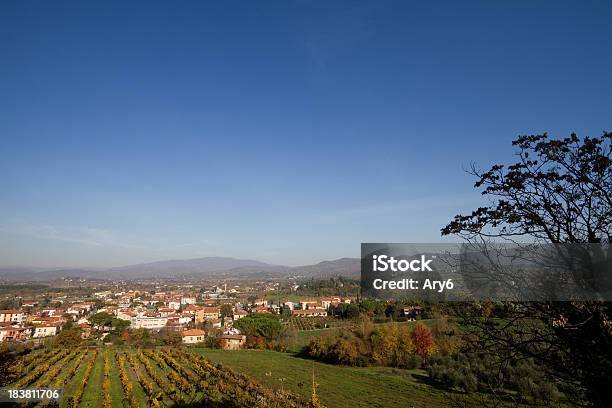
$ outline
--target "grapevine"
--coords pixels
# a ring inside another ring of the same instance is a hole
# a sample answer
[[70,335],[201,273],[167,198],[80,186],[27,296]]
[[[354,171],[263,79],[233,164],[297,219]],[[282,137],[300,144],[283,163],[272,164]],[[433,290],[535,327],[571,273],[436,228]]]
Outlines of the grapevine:
[[103,398],[102,402],[103,408],[111,408],[110,377],[110,368],[108,352],[109,351],[105,351],[103,357],[103,381],[102,386]]
[[85,369],[82,379],[73,395],[70,399],[68,403],[70,408],[77,408],[82,397],[97,358],[98,350],[93,351],[93,356],[88,363]]
[[130,408],[137,408],[137,405],[133,397],[132,393],[133,389],[131,381],[129,379],[125,365],[125,357],[117,352],[115,355],[118,363],[119,375],[125,397]]
[[155,408],[160,407],[161,393],[155,392],[153,384],[143,375],[140,372],[138,368],[138,364],[131,353],[126,353],[127,359],[135,374],[139,383],[147,396],[148,403],[150,407]]

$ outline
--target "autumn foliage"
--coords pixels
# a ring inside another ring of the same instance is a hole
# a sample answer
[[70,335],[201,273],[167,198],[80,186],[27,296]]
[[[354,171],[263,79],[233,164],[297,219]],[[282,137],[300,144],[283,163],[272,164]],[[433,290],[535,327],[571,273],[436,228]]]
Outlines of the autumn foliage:
[[412,331],[407,325],[393,324],[383,325],[373,328],[342,332],[338,334],[318,337],[311,340],[305,351],[308,356],[328,363],[359,366],[375,365],[408,368],[413,368],[419,365],[421,360],[430,356],[436,349],[432,333],[429,328],[419,323]]
[[435,346],[432,334],[430,330],[419,322],[412,333],[412,337],[414,345],[414,350],[416,354],[422,357],[427,357],[432,354],[435,350]]

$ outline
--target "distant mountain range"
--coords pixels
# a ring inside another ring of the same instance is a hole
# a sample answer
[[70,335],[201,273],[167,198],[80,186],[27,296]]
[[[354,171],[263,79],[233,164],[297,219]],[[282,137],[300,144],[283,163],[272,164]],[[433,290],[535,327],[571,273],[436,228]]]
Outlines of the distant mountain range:
[[158,278],[198,278],[218,277],[223,278],[269,278],[287,276],[314,277],[324,277],[337,276],[358,277],[360,272],[360,260],[356,258],[342,258],[334,260],[320,262],[316,264],[294,267],[270,264],[254,260],[241,259],[225,257],[207,257],[198,259],[176,260],[168,260],[104,269],[97,269],[77,268],[73,269],[59,268],[0,268],[0,280],[23,281],[44,281],[60,279],[66,277],[96,279],[135,279]]

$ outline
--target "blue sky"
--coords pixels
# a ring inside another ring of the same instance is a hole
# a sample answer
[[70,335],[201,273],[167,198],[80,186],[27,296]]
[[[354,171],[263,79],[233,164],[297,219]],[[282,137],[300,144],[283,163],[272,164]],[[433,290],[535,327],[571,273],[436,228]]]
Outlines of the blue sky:
[[484,166],[511,158],[511,141],[516,135],[544,132],[563,137],[573,131],[594,136],[612,128],[612,7],[609,2],[358,2],[354,1],[178,2],[33,2],[0,1],[0,265],[69,266],[110,266],[164,259],[210,256],[235,256],[294,265],[359,254],[360,242],[441,242],[439,230],[455,213],[467,211],[482,202],[464,171],[472,161]]

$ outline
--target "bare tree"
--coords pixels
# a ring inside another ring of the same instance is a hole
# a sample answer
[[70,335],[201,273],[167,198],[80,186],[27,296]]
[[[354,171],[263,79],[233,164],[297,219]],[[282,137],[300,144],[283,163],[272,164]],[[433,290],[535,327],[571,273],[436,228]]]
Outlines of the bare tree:
[[[601,137],[579,137],[574,134],[564,139],[551,139],[547,134],[518,137],[512,144],[518,148],[517,161],[507,167],[500,164],[492,166],[488,171],[480,171],[473,164],[470,171],[477,179],[475,187],[490,199],[489,204],[478,208],[468,215],[458,215],[441,230],[443,235],[457,235],[470,242],[485,242],[489,240],[520,241],[524,239],[546,244],[598,244],[607,249],[603,254],[611,258],[612,210],[612,133],[604,132]],[[507,319],[496,325],[466,313],[466,323],[474,328],[484,349],[502,357],[499,364],[506,364],[508,359],[532,358],[559,381],[575,387],[566,387],[566,394],[575,405],[587,404],[597,407],[612,407],[612,325],[609,302],[527,302],[506,304]],[[568,390],[582,390],[582,396]]]

